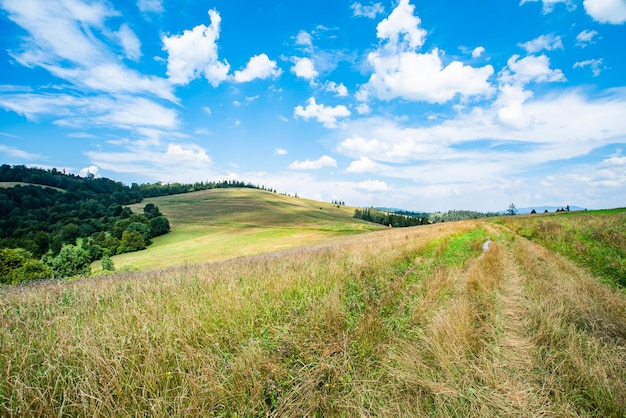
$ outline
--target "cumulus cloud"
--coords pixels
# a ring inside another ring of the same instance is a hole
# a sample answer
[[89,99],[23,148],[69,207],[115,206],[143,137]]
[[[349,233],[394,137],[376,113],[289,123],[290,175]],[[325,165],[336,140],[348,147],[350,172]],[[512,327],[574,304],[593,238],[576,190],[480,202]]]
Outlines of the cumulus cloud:
[[360,182],[355,186],[357,190],[369,192],[384,192],[388,191],[388,186],[385,182],[378,180],[368,180]]
[[524,43],[518,44],[521,47],[526,50],[529,54],[533,54],[543,50],[548,50],[563,49],[563,44],[560,36],[548,35],[542,35],[530,41]]
[[325,155],[316,160],[306,160],[301,162],[296,160],[289,166],[290,169],[299,170],[312,170],[324,168],[329,167],[336,167],[337,165],[336,160],[331,157]]
[[419,17],[414,14],[414,5],[410,5],[409,0],[401,0],[389,16],[381,21],[377,27],[377,37],[382,40],[387,41],[391,45],[413,50],[420,47],[424,44],[426,33],[424,29],[420,28],[421,21]]
[[247,82],[255,79],[278,78],[283,72],[277,67],[277,63],[269,58],[265,53],[251,57],[244,70],[234,72],[234,80],[237,82]]
[[213,86],[217,86],[228,78],[230,67],[227,61],[219,61],[217,41],[219,39],[221,19],[220,14],[215,10],[209,10],[210,26],[199,25],[190,30],[185,30],[182,35],[162,36],[163,48],[168,53],[167,74],[171,82],[175,84],[187,84],[203,75]]
[[314,98],[309,98],[307,107],[297,106],[294,111],[294,117],[301,117],[306,120],[313,118],[317,119],[321,123],[328,128],[337,128],[337,119],[349,117],[351,113],[345,106],[339,105],[334,107],[317,104]]
[[519,55],[513,55],[507,62],[507,68],[502,71],[500,75],[500,81],[518,84],[526,84],[530,82],[558,82],[567,81],[561,69],[550,69],[550,59],[546,55],[536,56],[528,56],[521,59]]
[[313,46],[312,35],[307,32],[303,30],[301,30],[296,37],[296,45],[311,47]]
[[340,97],[344,97],[348,96],[348,90],[344,84],[342,83],[337,84],[336,82],[329,81],[324,84],[324,87],[327,91],[335,93],[335,96]]
[[481,46],[479,46],[474,49],[471,54],[472,58],[477,58],[481,56],[485,52],[485,48]]
[[98,176],[99,178],[99,167],[94,165],[91,166],[82,168],[79,172],[79,176],[84,178],[88,176],[90,174],[97,178]]
[[295,63],[291,70],[297,77],[306,79],[307,80],[313,80],[317,77],[318,73],[315,69],[313,61],[309,58],[305,57],[301,58],[299,57],[295,57],[294,60]]
[[586,11],[593,19],[601,23],[622,24],[626,21],[626,2],[623,0],[584,0],[583,4]]
[[378,99],[389,100],[397,98],[434,103],[444,103],[451,100],[458,94],[464,96],[483,95],[489,95],[493,89],[488,80],[494,71],[492,66],[488,65],[480,68],[476,68],[465,65],[458,61],[454,61],[444,67],[439,49],[435,49],[429,53],[421,54],[406,52],[391,56],[380,51],[369,54],[368,60],[372,64],[374,71],[365,87],[366,92],[373,92]]
[[583,48],[590,44],[591,44],[595,43],[594,39],[598,33],[597,31],[593,30],[583,30],[583,31],[579,33],[576,37],[577,42],[577,46],[579,46]]
[[353,11],[353,15],[357,17],[366,17],[372,19],[376,18],[380,14],[384,13],[384,8],[381,3],[375,3],[368,5],[364,5],[360,3],[356,2],[351,4],[351,8]]
[[390,100],[396,98],[434,103],[444,103],[452,99],[458,94],[463,96],[488,95],[494,90],[487,79],[495,72],[490,65],[479,68],[475,68],[454,60],[445,66],[442,59],[445,54],[436,48],[429,53],[419,53],[418,49],[422,47],[425,41],[426,31],[420,27],[421,21],[414,13],[414,6],[407,0],[401,0],[392,13],[377,26],[377,36],[384,43],[381,47],[368,55],[368,60],[374,71],[369,80],[357,95],[363,101],[367,101],[372,95],[381,100]]
[[357,160],[353,160],[350,164],[346,169],[346,172],[352,173],[356,173],[375,172],[378,167],[377,163],[368,157],[362,156]]

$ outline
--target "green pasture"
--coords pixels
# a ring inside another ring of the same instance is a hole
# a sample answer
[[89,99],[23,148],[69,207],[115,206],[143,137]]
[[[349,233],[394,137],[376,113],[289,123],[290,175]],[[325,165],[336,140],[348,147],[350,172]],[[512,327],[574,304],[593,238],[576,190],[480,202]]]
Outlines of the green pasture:
[[[113,261],[118,270],[145,270],[221,260],[282,250],[306,244],[316,243],[332,237],[362,233],[383,228],[377,225],[353,218],[354,208],[287,196],[255,189],[214,189],[205,191],[146,199],[141,203],[130,206],[134,213],[141,213],[146,203],[154,203],[169,220],[172,228],[170,233],[154,239],[154,243],[146,250],[114,256]],[[92,268],[97,271],[101,268],[97,261]]]

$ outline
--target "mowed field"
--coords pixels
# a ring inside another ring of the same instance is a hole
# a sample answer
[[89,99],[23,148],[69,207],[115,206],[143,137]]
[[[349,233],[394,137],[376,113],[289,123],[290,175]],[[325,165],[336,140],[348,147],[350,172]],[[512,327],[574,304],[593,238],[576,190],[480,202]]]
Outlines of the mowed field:
[[[146,199],[139,204],[131,206],[134,213],[141,213],[146,203],[154,203],[169,220],[172,228],[171,232],[155,239],[153,244],[143,251],[115,256],[113,260],[117,269],[145,271],[151,269],[213,261],[272,252],[311,243],[320,242],[332,237],[357,234],[380,229],[384,227],[352,218],[355,208],[291,197],[260,190],[243,188],[239,189],[217,189],[170,196]],[[94,263],[94,271],[100,268],[99,263]]]
[[[2,287],[0,299],[0,416],[304,417],[538,417],[621,417],[626,415],[626,295],[620,283],[626,268],[626,212],[618,210],[561,215],[512,217],[388,229],[326,240],[277,252],[216,262],[16,287]],[[311,221],[298,220],[300,227]]]

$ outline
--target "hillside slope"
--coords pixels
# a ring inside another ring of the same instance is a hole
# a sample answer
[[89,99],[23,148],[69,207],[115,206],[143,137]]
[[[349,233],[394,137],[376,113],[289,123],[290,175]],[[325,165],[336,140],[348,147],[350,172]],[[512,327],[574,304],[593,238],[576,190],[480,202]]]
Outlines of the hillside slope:
[[351,235],[379,229],[383,227],[352,218],[354,208],[286,196],[261,190],[242,188],[234,189],[217,189],[146,199],[139,204],[131,206],[133,212],[139,212],[146,203],[154,203],[169,220],[172,230],[166,235],[155,239],[151,247],[143,251],[116,256],[112,259],[118,269],[133,269],[144,270],[220,260],[281,250],[305,244],[319,242],[334,236]]

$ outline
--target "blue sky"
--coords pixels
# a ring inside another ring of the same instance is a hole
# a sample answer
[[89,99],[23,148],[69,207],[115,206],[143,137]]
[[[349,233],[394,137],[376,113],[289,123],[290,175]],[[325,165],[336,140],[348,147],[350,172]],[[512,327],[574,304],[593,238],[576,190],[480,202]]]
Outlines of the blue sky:
[[0,0],[0,162],[61,169],[84,175],[88,172],[124,182],[184,182],[237,179],[265,185],[282,192],[325,201],[340,200],[354,206],[388,206],[421,211],[457,209],[500,210],[514,202],[518,207],[571,204],[589,208],[626,207],[626,0],[512,0],[450,1],[401,0],[374,2],[335,1],[137,0]]

